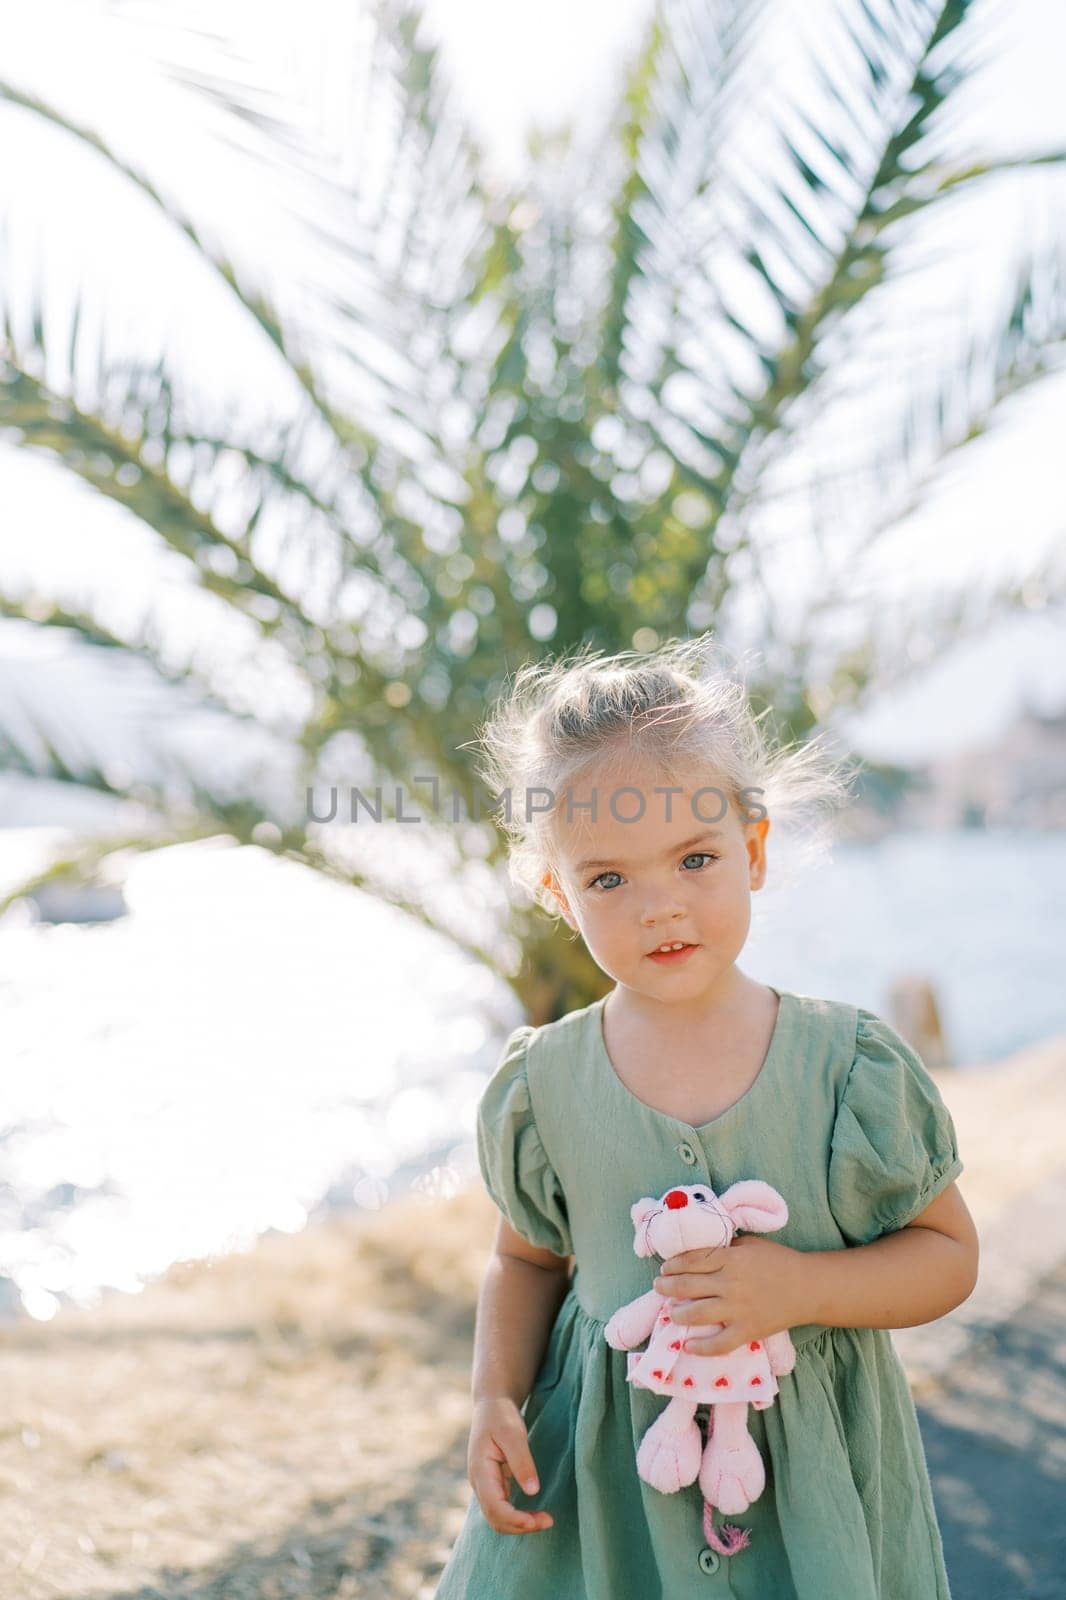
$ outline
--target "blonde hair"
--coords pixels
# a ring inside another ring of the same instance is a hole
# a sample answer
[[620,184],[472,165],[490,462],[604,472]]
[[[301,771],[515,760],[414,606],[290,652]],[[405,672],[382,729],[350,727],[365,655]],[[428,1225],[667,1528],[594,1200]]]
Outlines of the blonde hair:
[[[559,914],[558,902],[543,877],[556,863],[554,824],[564,791],[591,769],[622,775],[635,764],[650,765],[672,786],[703,772],[725,782],[729,801],[749,820],[744,792],[755,790],[774,827],[790,828],[809,856],[827,842],[829,817],[851,796],[847,761],[834,761],[816,740],[784,747],[764,730],[772,709],[755,714],[746,687],[720,645],[707,634],[688,640],[672,640],[651,652],[623,651],[608,657],[586,645],[558,658],[526,663],[512,676],[474,742],[477,775],[494,795],[504,794],[512,802],[496,813],[508,837],[511,881],[547,911]],[[513,801],[540,788],[556,798],[549,810],[537,811]]]

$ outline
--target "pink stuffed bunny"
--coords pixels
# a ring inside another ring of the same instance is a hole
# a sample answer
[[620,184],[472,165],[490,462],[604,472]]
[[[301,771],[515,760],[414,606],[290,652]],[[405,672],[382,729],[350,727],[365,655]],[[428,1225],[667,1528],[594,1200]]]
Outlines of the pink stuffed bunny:
[[[766,1480],[762,1459],[747,1429],[747,1405],[767,1409],[778,1391],[777,1375],[792,1372],[796,1355],[787,1330],[744,1345],[722,1356],[685,1352],[682,1341],[698,1332],[693,1324],[674,1324],[669,1313],[667,1298],[652,1290],[616,1311],[604,1328],[605,1339],[616,1350],[630,1350],[651,1335],[647,1350],[629,1354],[626,1381],[670,1397],[670,1404],[645,1433],[637,1453],[638,1476],[663,1493],[672,1493],[698,1479],[704,1498],[704,1534],[710,1546],[730,1556],[750,1542],[750,1532],[727,1525],[721,1538],[713,1526],[713,1508],[732,1516],[743,1512],[761,1494]],[[637,1256],[667,1258],[692,1249],[730,1245],[736,1231],[773,1232],[786,1224],[789,1212],[781,1195],[766,1183],[752,1180],[735,1183],[719,1198],[705,1183],[670,1188],[660,1199],[642,1198],[631,1207]],[[694,1416],[699,1402],[709,1402],[706,1448]],[[718,1333],[723,1324],[699,1325],[699,1335]]]

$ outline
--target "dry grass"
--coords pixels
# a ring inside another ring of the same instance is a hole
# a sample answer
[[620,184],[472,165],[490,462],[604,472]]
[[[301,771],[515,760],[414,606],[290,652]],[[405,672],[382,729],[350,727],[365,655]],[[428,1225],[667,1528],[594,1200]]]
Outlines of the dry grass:
[[296,1236],[270,1235],[245,1255],[176,1266],[139,1296],[110,1295],[92,1311],[64,1310],[53,1322],[0,1328],[4,1376],[0,1431],[3,1530],[0,1534],[0,1593],[4,1600],[83,1600],[108,1595],[160,1600],[413,1600],[431,1595],[471,1494],[465,1476],[471,1350],[477,1289],[494,1233],[494,1211],[481,1190],[441,1200],[412,1197],[379,1214],[325,1221]]

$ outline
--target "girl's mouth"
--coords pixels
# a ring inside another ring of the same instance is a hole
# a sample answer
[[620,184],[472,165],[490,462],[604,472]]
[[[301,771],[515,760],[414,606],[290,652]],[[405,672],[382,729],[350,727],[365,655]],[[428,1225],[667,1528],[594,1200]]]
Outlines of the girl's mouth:
[[649,953],[648,958],[659,964],[671,965],[684,963],[699,946],[692,944],[685,944],[678,950],[657,950]]

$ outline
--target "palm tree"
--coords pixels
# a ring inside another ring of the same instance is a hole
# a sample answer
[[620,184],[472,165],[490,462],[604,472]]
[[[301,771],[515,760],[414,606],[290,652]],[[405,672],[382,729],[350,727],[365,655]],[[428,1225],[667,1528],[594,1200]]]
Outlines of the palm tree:
[[[487,932],[425,894],[419,874],[390,871],[363,831],[308,822],[306,799],[341,781],[384,796],[432,774],[472,818],[481,802],[463,744],[508,674],[527,658],[582,643],[614,652],[713,628],[725,642],[762,651],[752,695],[796,738],[1011,605],[1041,603],[1048,573],[984,594],[958,590],[903,613],[867,605],[871,552],[928,491],[951,454],[990,428],[1003,402],[1053,368],[1062,350],[1066,316],[1059,265],[1049,253],[1027,258],[997,319],[943,328],[910,360],[907,288],[934,219],[996,184],[1034,183],[1058,152],[998,162],[952,148],[952,108],[975,63],[970,0],[842,0],[782,85],[765,74],[779,10],[761,0],[662,0],[626,73],[615,114],[596,133],[533,135],[522,181],[493,181],[410,3],[386,0],[371,12],[351,60],[344,126],[321,133],[300,106],[265,90],[225,36],[206,41],[203,66],[169,66],[169,77],[275,192],[278,223],[311,249],[303,279],[272,293],[191,213],[94,131],[14,82],[0,82],[10,106],[85,143],[164,217],[281,358],[291,397],[274,424],[251,427],[178,381],[166,357],[131,364],[100,354],[95,384],[86,383],[81,297],[62,346],[40,301],[16,306],[14,284],[0,275],[0,428],[21,448],[46,455],[131,514],[183,568],[197,597],[239,629],[246,677],[173,655],[152,619],[118,630],[90,608],[28,590],[0,591],[2,614],[70,633],[84,650],[134,658],[238,732],[250,725],[271,740],[270,781],[229,784],[164,755],[134,774],[9,728],[0,736],[10,769],[142,802],[145,827],[83,842],[14,894],[57,874],[92,873],[107,852],[217,834],[260,845],[364,888],[437,928],[512,984],[537,1023],[587,1001],[603,984],[579,943],[505,890],[501,841],[489,819],[432,829],[431,851],[485,912]],[[814,591],[797,622],[780,603],[781,531],[813,555]],[[880,447],[857,452],[846,426],[866,397]],[[267,668],[288,690],[284,715],[261,690]]]

